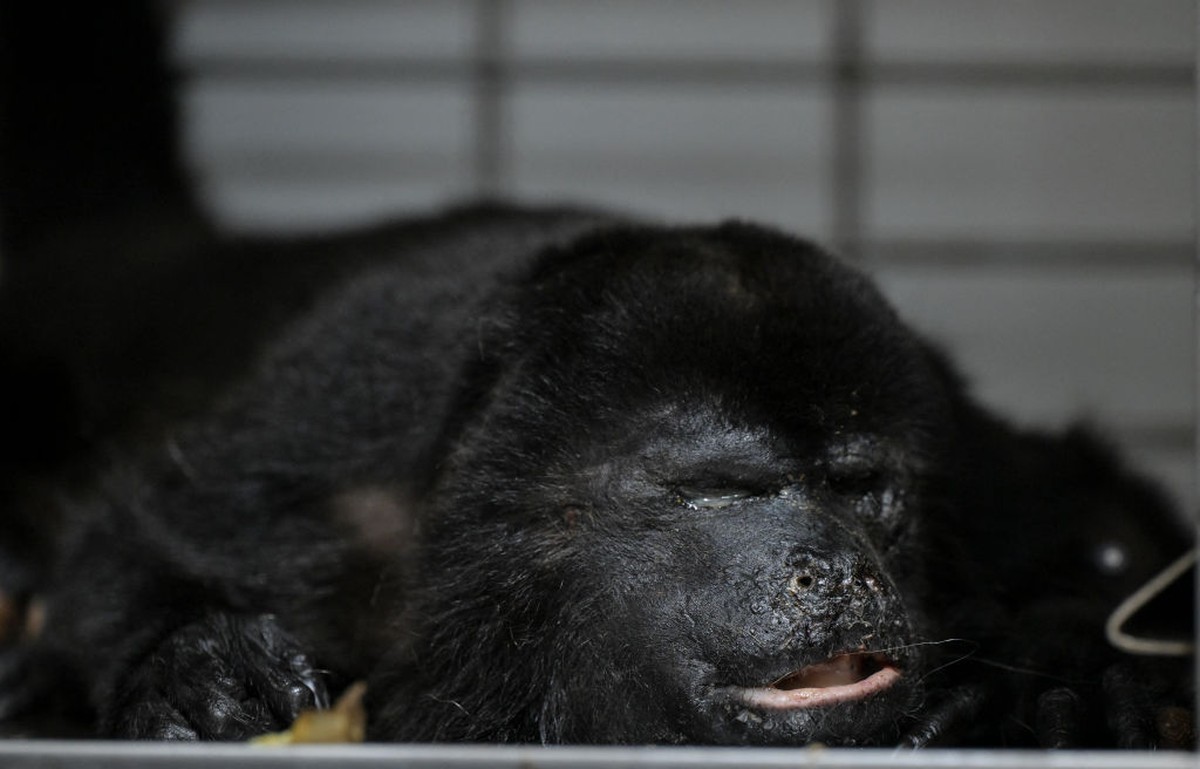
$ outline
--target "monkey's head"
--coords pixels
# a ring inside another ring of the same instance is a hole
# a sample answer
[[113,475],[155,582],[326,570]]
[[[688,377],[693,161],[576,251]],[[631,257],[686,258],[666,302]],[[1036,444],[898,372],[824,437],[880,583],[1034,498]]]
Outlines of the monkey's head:
[[373,681],[376,737],[621,743],[880,744],[897,739],[897,723],[920,702],[921,642],[929,637],[921,610],[924,480],[941,450],[944,393],[919,341],[902,325],[866,279],[808,244],[743,224],[707,229],[631,229],[599,233],[544,258],[484,320],[479,359],[464,391],[465,420],[453,428],[422,524],[422,566],[404,619],[406,635]]

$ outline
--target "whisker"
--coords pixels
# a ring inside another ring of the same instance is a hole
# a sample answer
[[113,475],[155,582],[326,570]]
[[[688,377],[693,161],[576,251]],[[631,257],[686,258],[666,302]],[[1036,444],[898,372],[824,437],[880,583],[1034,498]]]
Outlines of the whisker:
[[923,681],[942,670],[972,658],[979,649],[979,643],[971,639],[952,637],[938,640],[921,641],[872,650],[872,653],[888,653],[923,647],[937,647],[955,644],[966,644],[970,647],[968,651],[957,657],[945,662],[932,670],[925,672],[919,680]]
[[1015,665],[997,660],[985,658],[976,658],[976,661],[983,665],[1008,672],[1018,673],[1070,684],[1082,684],[1089,682],[1085,679],[1077,679],[1037,669]]
[[979,646],[978,642],[970,639],[953,637],[939,640],[920,641],[893,646],[869,650],[873,653],[884,653],[908,650],[908,649],[932,646],[940,646],[961,643],[970,644],[975,650]]
[[978,649],[975,648],[956,658],[952,659],[925,673],[920,679],[922,682],[928,678],[945,669],[958,664],[972,658]]

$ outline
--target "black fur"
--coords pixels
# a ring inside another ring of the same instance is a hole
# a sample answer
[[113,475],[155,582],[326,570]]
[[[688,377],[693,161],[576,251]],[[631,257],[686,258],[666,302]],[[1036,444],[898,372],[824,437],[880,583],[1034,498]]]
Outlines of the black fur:
[[[1056,586],[1008,549],[1041,516],[1087,527],[1091,483],[1132,490],[1114,518],[1124,526],[1144,495],[1115,470],[1095,480],[1058,472],[1076,439],[1017,434],[972,405],[945,360],[902,324],[866,278],[806,242],[744,223],[678,229],[627,223],[589,212],[494,210],[462,213],[369,241],[374,259],[291,328],[247,381],[206,418],[170,437],[161,451],[110,476],[101,501],[74,511],[49,590],[49,619],[39,651],[80,681],[105,733],[131,737],[240,738],[277,726],[354,678],[367,677],[370,736],[377,739],[566,742],[882,745],[939,741],[1008,742],[999,724],[1061,709],[1070,696],[1041,696],[998,668],[1018,645],[1014,617],[1069,604],[1093,575],[1081,566]],[[820,708],[780,711],[746,703],[744,687],[767,687],[801,667],[856,651],[875,653],[903,675],[881,692]],[[1098,680],[1113,660],[1090,629],[1069,639],[1098,653],[1071,676]],[[1044,641],[1032,664],[1057,673],[1059,647]],[[1073,542],[1065,529],[1047,525],[1046,558]],[[1096,745],[1115,741],[1110,729],[1082,733]],[[967,655],[998,665],[950,664]],[[1107,461],[1102,453],[1083,462],[1089,472]],[[1023,463],[1041,445],[1047,460]]]
[[[0,632],[0,733],[71,734],[78,725],[49,725],[45,712],[95,706],[103,733],[157,738],[236,738],[278,727],[352,678],[369,677],[375,738],[553,741],[1185,746],[1191,690],[1188,668],[1122,657],[1101,640],[1105,613],[1187,540],[1158,494],[1085,434],[1020,433],[976,407],[947,364],[902,326],[861,278],[804,243],[745,226],[684,230],[645,229],[584,212],[474,209],[343,237],[225,242],[197,209],[180,154],[160,7],[142,0],[73,7],[69,25],[53,3],[0,3],[0,162],[4,280],[0,282],[0,371],[8,387],[0,418],[0,576]],[[886,651],[905,677],[878,697],[785,716],[737,704],[723,683],[769,683],[801,663],[862,645]],[[92,463],[111,443],[164,445],[140,461],[116,461],[98,501],[58,515],[52,498],[88,482]],[[286,328],[258,373],[218,408],[212,400]],[[1107,542],[1124,547],[1124,569],[1099,568],[1094,554]],[[166,426],[199,416],[198,424],[161,441]],[[1189,616],[1187,597],[1168,607]]]

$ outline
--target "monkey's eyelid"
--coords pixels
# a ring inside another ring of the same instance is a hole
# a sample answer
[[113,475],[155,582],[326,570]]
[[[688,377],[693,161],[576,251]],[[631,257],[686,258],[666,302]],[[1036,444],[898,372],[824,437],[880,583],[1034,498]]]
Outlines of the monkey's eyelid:
[[863,464],[859,465],[851,465],[833,466],[827,471],[826,476],[829,480],[840,481],[868,481],[878,479],[885,475],[885,469],[874,464]]
[[835,466],[829,469],[825,476],[826,482],[836,490],[848,492],[866,492],[886,485],[888,474],[885,468],[872,464]]
[[677,493],[681,499],[682,503],[694,508],[717,509],[725,507],[746,499],[760,496],[760,492],[746,488],[706,488],[682,486],[677,488]]

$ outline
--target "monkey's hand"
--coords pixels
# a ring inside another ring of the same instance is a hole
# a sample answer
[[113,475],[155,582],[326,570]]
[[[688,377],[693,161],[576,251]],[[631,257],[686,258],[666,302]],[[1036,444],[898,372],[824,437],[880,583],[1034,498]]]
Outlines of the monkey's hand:
[[268,615],[247,616],[216,612],[172,632],[119,682],[111,710],[103,715],[102,728],[114,736],[141,739],[194,740],[241,740],[288,726],[303,709],[329,706],[324,682],[305,651]]

